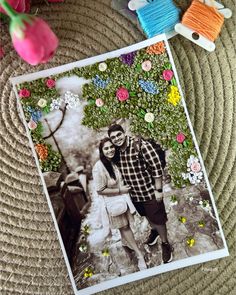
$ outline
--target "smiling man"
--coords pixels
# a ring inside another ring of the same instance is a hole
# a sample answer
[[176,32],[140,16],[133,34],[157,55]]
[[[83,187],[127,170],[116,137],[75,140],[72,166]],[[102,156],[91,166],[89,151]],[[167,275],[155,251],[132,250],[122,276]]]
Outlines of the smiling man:
[[137,141],[136,139],[126,135],[124,130],[121,125],[115,124],[108,129],[108,134],[113,144],[120,150],[120,160],[117,164],[125,183],[131,187],[130,193],[132,201],[138,212],[141,216],[145,216],[152,228],[151,233],[146,243],[149,245],[153,245],[156,243],[159,235],[162,241],[162,257],[163,263],[169,263],[172,259],[172,248],[167,239],[167,229],[166,227],[167,217],[163,200],[162,179],[163,174],[158,154],[150,142],[143,140]]

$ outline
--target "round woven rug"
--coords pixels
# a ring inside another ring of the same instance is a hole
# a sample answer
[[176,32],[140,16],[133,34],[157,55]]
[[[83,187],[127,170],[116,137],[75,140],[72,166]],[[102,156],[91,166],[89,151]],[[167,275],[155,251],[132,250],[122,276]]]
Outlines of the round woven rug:
[[[5,55],[1,61],[0,143],[0,249],[1,273],[0,294],[72,294],[65,264],[46,200],[43,193],[35,163],[30,150],[24,128],[17,111],[16,100],[9,79],[12,76],[56,66],[123,47],[145,39],[135,24],[111,8],[110,0],[65,0],[65,3],[48,5],[43,1],[33,1],[32,13],[38,8],[38,14],[48,21],[60,39],[60,45],[57,54],[50,63],[36,67],[29,66],[17,56],[12,47],[6,26],[1,28]],[[103,292],[103,294],[167,294],[171,295],[182,294],[236,294],[235,271],[235,254],[236,192],[235,188],[236,178],[236,95],[236,73],[235,0],[223,1],[234,12],[234,18],[226,20],[221,34],[216,43],[216,52],[210,53],[179,36],[169,40],[185,96],[190,115],[197,137],[213,190],[221,221],[231,256],[223,259],[174,271]],[[177,1],[182,8],[186,8],[190,1]]]

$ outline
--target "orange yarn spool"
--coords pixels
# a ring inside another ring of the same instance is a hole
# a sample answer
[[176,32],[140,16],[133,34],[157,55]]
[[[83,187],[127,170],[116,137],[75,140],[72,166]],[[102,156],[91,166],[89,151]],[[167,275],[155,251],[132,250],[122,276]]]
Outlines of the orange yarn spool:
[[191,29],[200,35],[201,35],[205,37],[211,41],[215,41],[217,38],[221,30],[222,26],[224,22],[224,16],[218,12],[218,10],[214,7],[212,7],[208,6],[197,0],[193,0],[192,4],[183,16],[182,21],[181,23],[187,27]]

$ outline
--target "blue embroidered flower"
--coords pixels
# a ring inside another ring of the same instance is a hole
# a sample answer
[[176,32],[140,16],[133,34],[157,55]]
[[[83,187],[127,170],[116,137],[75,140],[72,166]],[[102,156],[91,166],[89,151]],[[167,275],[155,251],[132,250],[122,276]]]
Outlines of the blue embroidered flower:
[[96,75],[95,78],[92,79],[93,82],[97,88],[104,88],[102,89],[106,88],[110,81],[109,77],[107,80],[103,80],[103,79],[98,76],[100,75]]
[[32,120],[37,123],[42,117],[42,112],[39,110],[35,109],[30,106],[29,107],[28,105],[27,110],[31,115]]
[[158,94],[159,92],[158,88],[157,87],[154,82],[142,80],[140,78],[139,83],[140,87],[146,92],[152,94]]

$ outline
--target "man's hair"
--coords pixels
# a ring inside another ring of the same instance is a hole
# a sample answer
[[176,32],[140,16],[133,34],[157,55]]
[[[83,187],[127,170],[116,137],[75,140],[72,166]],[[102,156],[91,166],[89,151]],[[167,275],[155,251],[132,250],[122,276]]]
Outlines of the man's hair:
[[118,124],[114,124],[110,126],[108,130],[108,135],[110,138],[110,134],[113,132],[120,131],[124,133],[125,133],[125,132],[122,126]]

